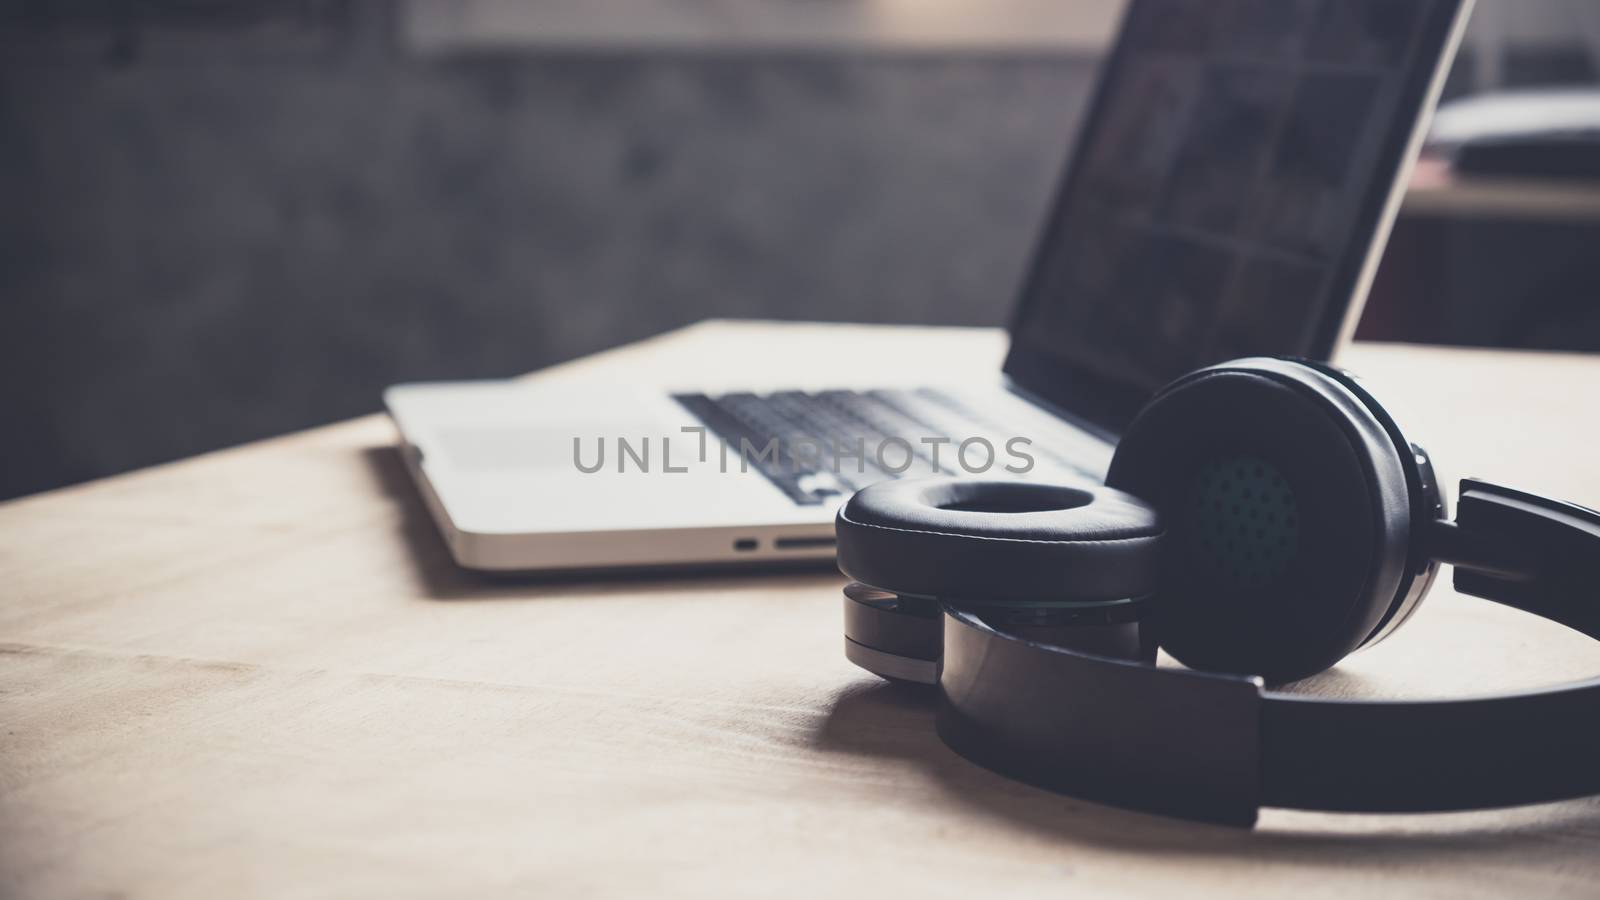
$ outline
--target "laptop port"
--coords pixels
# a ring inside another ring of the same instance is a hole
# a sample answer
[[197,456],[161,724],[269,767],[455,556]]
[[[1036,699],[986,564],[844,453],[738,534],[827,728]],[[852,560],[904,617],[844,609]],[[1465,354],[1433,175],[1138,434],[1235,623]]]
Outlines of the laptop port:
[[754,538],[740,538],[733,542],[733,550],[742,552],[753,551],[758,548],[758,540]]
[[780,550],[796,550],[830,548],[834,547],[836,543],[835,538],[831,536],[819,536],[817,537],[779,537],[774,542],[774,548]]

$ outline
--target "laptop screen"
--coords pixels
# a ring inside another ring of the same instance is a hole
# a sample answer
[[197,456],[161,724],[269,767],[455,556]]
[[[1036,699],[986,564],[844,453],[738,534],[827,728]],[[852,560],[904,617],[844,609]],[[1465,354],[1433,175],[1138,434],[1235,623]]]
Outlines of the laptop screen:
[[1380,251],[1390,194],[1423,112],[1431,108],[1435,74],[1445,68],[1464,0],[1132,0],[1034,258],[1013,325],[1006,371],[1024,389],[1103,426],[1119,429],[1154,388],[1193,368],[1246,355],[1297,355],[1328,358],[1351,306],[1359,302],[1366,256]]

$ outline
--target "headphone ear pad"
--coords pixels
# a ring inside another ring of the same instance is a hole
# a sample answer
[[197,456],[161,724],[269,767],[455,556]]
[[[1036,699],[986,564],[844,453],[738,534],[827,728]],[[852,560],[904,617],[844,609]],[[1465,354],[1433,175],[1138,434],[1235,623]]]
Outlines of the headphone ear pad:
[[1150,618],[1161,647],[1189,667],[1261,676],[1276,683],[1308,676],[1332,666],[1363,643],[1389,609],[1404,571],[1410,535],[1410,508],[1403,465],[1386,431],[1361,400],[1322,372],[1291,360],[1251,359],[1209,368],[1182,378],[1157,394],[1128,427],[1114,456],[1106,483],[1144,498],[1163,511],[1169,535]]
[[1058,485],[1005,481],[983,481],[942,477],[877,483],[856,493],[841,507],[836,520],[837,552],[840,570],[857,581],[901,595],[978,602],[1112,600],[1149,594],[1157,580],[1162,522],[1155,509],[1126,493],[1097,485]]

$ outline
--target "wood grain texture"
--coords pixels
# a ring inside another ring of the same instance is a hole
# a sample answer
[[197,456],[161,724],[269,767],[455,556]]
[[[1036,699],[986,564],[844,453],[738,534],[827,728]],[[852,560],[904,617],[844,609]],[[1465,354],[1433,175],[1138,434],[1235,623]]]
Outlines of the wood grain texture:
[[[934,736],[925,697],[877,682],[841,658],[837,576],[819,574],[572,582],[485,580],[453,568],[394,456],[389,424],[375,416],[0,505],[0,894],[21,897],[773,895],[1001,896],[1058,892],[1175,896],[1594,896],[1600,889],[1600,802],[1588,800],[1500,811],[1429,816],[1337,816],[1268,810],[1255,832],[1163,820],[1063,798],[1000,779],[953,757]],[[1390,346],[1356,346],[1344,361],[1391,388],[1449,473],[1482,474],[1600,505],[1600,469],[1594,463],[1600,359]],[[745,381],[807,359],[852,360],[863,377],[918,378],[918,358],[944,373],[992,371],[1004,346],[994,331],[713,322],[544,373],[539,378],[640,378],[652,383]],[[1297,689],[1341,696],[1435,695],[1528,686],[1600,672],[1600,649],[1556,627],[1453,594],[1444,586],[1402,634]]]

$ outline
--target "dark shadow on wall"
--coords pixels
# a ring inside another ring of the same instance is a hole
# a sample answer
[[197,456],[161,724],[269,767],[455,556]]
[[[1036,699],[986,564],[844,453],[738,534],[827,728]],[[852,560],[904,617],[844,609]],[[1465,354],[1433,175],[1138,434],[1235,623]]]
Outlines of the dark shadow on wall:
[[14,496],[373,410],[385,385],[399,380],[512,375],[711,316],[978,324],[1002,323],[1092,79],[1093,60],[1063,56],[672,55],[515,53],[430,60],[396,42],[392,7],[385,3],[245,4],[297,14],[205,18],[113,28],[122,5],[72,4],[72,11],[0,1],[0,429],[8,436],[0,497]]

